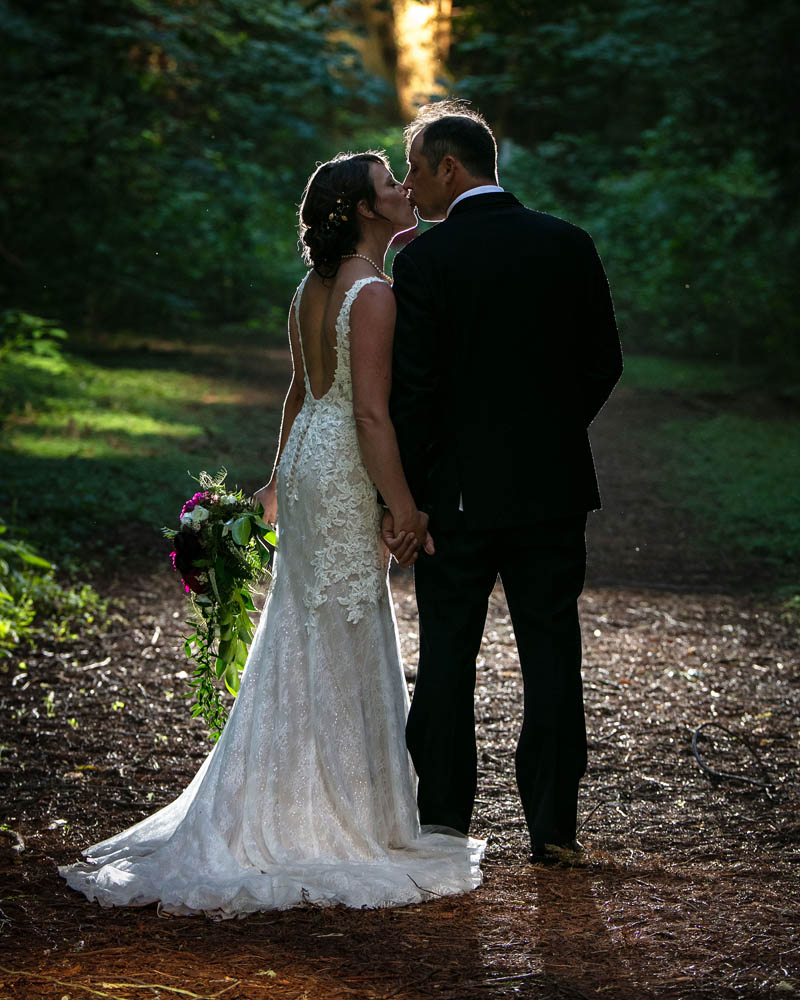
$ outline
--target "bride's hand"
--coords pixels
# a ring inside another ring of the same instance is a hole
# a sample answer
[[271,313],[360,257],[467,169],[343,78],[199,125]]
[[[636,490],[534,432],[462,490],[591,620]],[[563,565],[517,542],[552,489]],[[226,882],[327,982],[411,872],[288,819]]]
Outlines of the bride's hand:
[[383,515],[381,526],[381,537],[387,549],[401,567],[408,568],[416,561],[417,557],[418,544],[414,535],[404,531],[396,531],[394,524],[394,518],[390,511],[386,510]]
[[381,527],[381,535],[387,548],[401,567],[408,568],[416,562],[421,547],[431,556],[435,551],[432,537],[427,530],[428,515],[419,511],[415,512],[415,516],[411,530],[396,530],[393,515],[387,510],[383,516]]
[[276,481],[274,475],[269,483],[264,486],[253,494],[253,500],[257,503],[261,504],[263,510],[262,519],[271,526],[274,526],[277,520],[277,500]]

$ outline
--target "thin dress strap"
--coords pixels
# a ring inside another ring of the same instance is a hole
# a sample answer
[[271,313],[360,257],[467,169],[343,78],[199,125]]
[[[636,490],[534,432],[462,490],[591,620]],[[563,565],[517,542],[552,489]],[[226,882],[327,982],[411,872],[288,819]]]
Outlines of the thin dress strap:
[[303,342],[300,327],[300,302],[305,285],[312,271],[310,269],[303,278],[297,290],[295,301],[295,319],[301,356],[304,372],[304,381],[307,392],[312,395],[306,360],[303,347]]

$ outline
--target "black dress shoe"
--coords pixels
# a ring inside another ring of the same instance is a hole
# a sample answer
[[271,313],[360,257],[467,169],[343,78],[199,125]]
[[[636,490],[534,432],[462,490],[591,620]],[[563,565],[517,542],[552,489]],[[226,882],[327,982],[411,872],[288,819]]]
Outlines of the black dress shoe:
[[533,865],[551,866],[557,863],[557,858],[554,854],[550,853],[543,848],[539,848],[532,851],[529,856],[529,860]]
[[529,859],[532,864],[550,866],[558,865],[573,866],[584,864],[586,860],[586,854],[584,846],[575,838],[563,844],[553,844],[549,843],[537,846],[532,849]]

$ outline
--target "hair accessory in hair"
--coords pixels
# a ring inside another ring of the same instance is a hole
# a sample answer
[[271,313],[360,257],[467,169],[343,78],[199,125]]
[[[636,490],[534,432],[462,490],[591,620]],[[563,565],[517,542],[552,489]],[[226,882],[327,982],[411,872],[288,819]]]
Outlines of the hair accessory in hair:
[[329,213],[327,222],[325,224],[326,228],[331,229],[336,229],[344,222],[348,222],[348,215],[346,214],[350,209],[349,202],[338,197],[333,210]]

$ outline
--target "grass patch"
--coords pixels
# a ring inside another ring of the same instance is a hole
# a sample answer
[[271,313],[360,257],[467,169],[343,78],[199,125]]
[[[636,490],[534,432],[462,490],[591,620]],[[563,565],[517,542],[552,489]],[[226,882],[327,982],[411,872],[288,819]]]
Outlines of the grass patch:
[[764,406],[764,383],[757,373],[729,365],[635,356],[626,359],[625,386],[655,393],[669,392],[689,397],[699,394],[711,394],[714,403],[705,411],[694,411],[647,429],[651,447],[668,456],[663,491],[672,502],[691,513],[702,527],[707,545],[724,546],[765,569],[778,586],[798,590],[797,566],[800,561],[800,419],[785,407]]
[[675,473],[680,478],[684,504],[710,524],[710,540],[718,544],[732,545],[751,555],[780,567],[800,561],[800,421],[767,419],[721,413],[706,419],[668,421],[662,428],[682,450],[681,460],[675,463]]
[[[0,672],[7,672],[10,659],[20,644],[34,642],[46,633],[51,642],[76,637],[78,630],[85,635],[102,629],[107,622],[108,601],[102,599],[90,585],[57,580],[52,564],[41,558],[27,543],[7,536],[7,526],[0,523]],[[21,663],[17,669],[25,669]]]
[[693,394],[702,393],[729,393],[762,387],[766,376],[761,370],[715,361],[699,361],[639,355],[625,355],[624,385],[632,388],[656,391],[667,391]]
[[281,398],[288,382],[287,360],[256,332],[243,330],[237,336],[148,342],[140,337],[97,345],[83,345],[57,356],[40,356],[23,350],[9,353],[0,369],[0,415],[2,427],[0,502],[7,518],[47,558],[72,571],[99,559],[105,562],[120,555],[138,533],[143,548],[156,547],[161,525],[174,523],[183,500],[194,491],[187,472],[213,471],[224,465],[229,471],[229,482],[249,490],[262,486],[274,456]]

